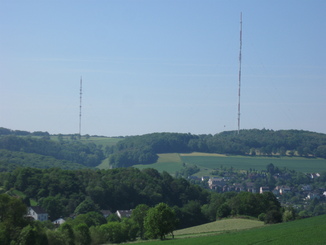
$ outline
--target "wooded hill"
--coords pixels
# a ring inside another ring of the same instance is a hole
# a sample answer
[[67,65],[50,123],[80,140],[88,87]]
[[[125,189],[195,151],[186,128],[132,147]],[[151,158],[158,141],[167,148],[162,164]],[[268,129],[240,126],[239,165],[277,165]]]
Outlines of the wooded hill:
[[[77,140],[75,136],[70,140],[66,140],[58,135],[57,140],[51,140],[49,134],[40,132],[35,135],[35,133],[27,134],[22,131],[23,133],[12,131],[12,134],[8,134],[6,130],[7,133],[0,135],[0,164],[3,171],[13,170],[15,167],[32,167],[45,168],[58,167],[64,169],[79,169],[88,167],[89,168],[95,167],[99,165],[105,157],[101,146],[99,146],[93,143],[82,143],[81,141]],[[3,128],[0,132],[4,132]]]
[[[125,137],[115,145],[103,147],[102,145],[79,140],[80,136],[76,135],[72,135],[68,138],[61,135],[55,136],[56,140],[51,140],[55,137],[46,132],[30,132],[0,128],[0,148],[7,151],[0,151],[0,163],[3,170],[8,169],[12,169],[12,164],[28,166],[29,159],[35,157],[35,163],[39,163],[37,167],[45,168],[52,167],[59,167],[65,169],[72,169],[88,167],[96,167],[108,156],[111,167],[127,167],[139,164],[150,164],[156,162],[160,153],[175,153],[198,152],[228,154],[237,155],[267,155],[265,156],[276,155],[282,156],[289,155],[295,155],[305,157],[317,157],[326,158],[326,134],[312,132],[299,130],[281,130],[277,131],[262,129],[241,130],[239,135],[236,131],[228,131],[213,135],[196,135],[180,133],[155,133],[138,136],[133,136]],[[43,164],[38,160],[47,155],[47,158],[43,158]],[[23,153],[36,155],[30,156],[24,155]]]
[[110,162],[113,167],[125,167],[137,164],[145,164],[154,163],[157,159],[157,154],[161,153],[186,152],[196,152],[214,153],[238,155],[278,155],[282,156],[289,155],[296,155],[306,157],[319,157],[326,158],[326,135],[307,131],[291,130],[279,130],[281,131],[251,129],[253,130],[241,130],[239,135],[234,131],[223,132],[215,135],[198,135],[175,133],[158,133],[148,134],[140,136],[128,137],[118,143],[113,149],[113,154],[110,155]]
[[282,222],[282,210],[280,210],[280,204],[276,198],[271,192],[267,192],[262,195],[248,192],[219,194],[204,189],[197,185],[192,184],[183,178],[174,178],[166,172],[160,173],[154,169],[119,168],[108,170],[72,170],[24,168],[19,168],[10,173],[0,173],[0,185],[6,191],[16,190],[25,194],[24,202],[30,207],[29,201],[33,199],[49,213],[51,220],[76,214],[86,213],[91,211],[108,210],[112,211],[134,209],[137,205],[144,204],[152,206],[162,202],[174,208],[179,221],[179,228],[192,226],[215,220],[218,217],[225,217],[231,214],[238,215],[249,215],[257,218],[262,213],[272,215],[268,222]]

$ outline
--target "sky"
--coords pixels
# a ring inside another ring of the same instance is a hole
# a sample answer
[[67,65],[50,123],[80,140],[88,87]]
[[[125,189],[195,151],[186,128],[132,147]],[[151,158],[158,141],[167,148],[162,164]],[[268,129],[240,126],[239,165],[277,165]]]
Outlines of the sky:
[[82,134],[109,136],[139,135],[156,132],[173,132],[197,134],[215,134],[223,131],[238,130],[238,82],[240,39],[240,13],[242,13],[242,60],[240,129],[294,129],[326,133],[326,0],[277,0],[273,1],[249,0],[97,0],[56,0],[50,1],[0,0],[0,126],[15,130],[46,131],[52,134],[71,134],[79,132],[80,82],[82,77]]

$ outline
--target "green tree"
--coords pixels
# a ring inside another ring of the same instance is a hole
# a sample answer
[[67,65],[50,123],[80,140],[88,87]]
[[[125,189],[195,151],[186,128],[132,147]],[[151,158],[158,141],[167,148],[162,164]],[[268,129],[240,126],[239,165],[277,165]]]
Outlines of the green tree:
[[273,224],[282,222],[282,212],[281,214],[280,210],[271,210],[267,212],[265,218],[265,224]]
[[139,236],[142,238],[140,239],[144,239],[144,231],[145,233],[144,222],[145,218],[149,209],[149,206],[145,204],[140,204],[134,209],[133,209],[131,217],[134,220],[138,227],[139,231]]
[[295,219],[295,215],[293,211],[291,210],[285,210],[282,216],[283,222],[286,222],[291,221]]
[[71,225],[66,222],[61,225],[60,225],[59,229],[60,233],[62,233],[65,240],[65,245],[74,245],[75,243],[75,237],[74,232],[71,226]]
[[219,207],[217,210],[217,215],[216,213],[217,218],[224,218],[230,215],[231,213],[231,209],[227,203],[225,203],[220,206]]
[[319,157],[326,158],[326,145],[320,145],[322,146],[318,146],[316,152],[316,156]]
[[176,216],[174,210],[164,203],[159,203],[159,204],[155,206],[155,207],[148,210],[147,216],[146,216],[144,225],[146,230],[146,233],[147,237],[155,239],[159,237],[162,241],[164,239],[166,234],[172,233],[173,236],[173,230],[175,229],[177,222]]
[[53,197],[54,196],[49,196],[40,200],[40,205],[48,212],[49,216],[49,217],[52,221],[58,219],[64,208],[64,207],[62,204],[59,196]]
[[85,223],[81,223],[74,228],[74,229],[76,236],[76,244],[81,245],[90,245],[91,243],[91,239],[90,232],[88,227]]
[[88,198],[87,198],[77,206],[74,213],[77,214],[85,214],[92,211],[99,211],[99,207],[94,203],[92,199]]
[[20,245],[31,245],[29,244],[38,245],[47,245],[48,243],[47,237],[45,231],[45,229],[41,226],[39,222],[35,222],[33,223],[28,225],[23,228],[18,238],[18,242],[16,242]]
[[107,242],[114,243],[119,243],[127,241],[128,237],[128,236],[124,229],[123,228],[123,224],[119,222],[109,222],[106,224],[104,224],[100,226],[100,231],[102,234],[102,240],[107,243]]
[[83,223],[87,225],[89,227],[94,226],[98,226],[107,223],[106,219],[105,218],[102,214],[98,212],[93,211],[85,214],[81,214],[79,215],[74,219],[70,221],[70,224],[75,227],[76,226]]
[[11,240],[16,240],[22,228],[28,224],[26,219],[25,221],[24,216],[27,212],[27,209],[23,202],[18,198],[12,197],[6,194],[1,194],[0,197],[0,244],[9,244]]
[[65,239],[64,234],[57,230],[46,230],[46,233],[48,241],[48,245],[65,245]]

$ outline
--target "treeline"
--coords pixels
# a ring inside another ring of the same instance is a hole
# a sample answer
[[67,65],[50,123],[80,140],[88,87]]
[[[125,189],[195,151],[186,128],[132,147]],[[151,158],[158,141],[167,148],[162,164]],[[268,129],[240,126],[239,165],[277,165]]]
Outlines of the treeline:
[[124,140],[120,141],[114,146],[112,151],[113,153],[110,157],[110,164],[114,167],[127,167],[138,164],[150,164],[156,162],[158,158],[157,154],[163,153],[184,152],[188,152],[191,150],[189,146],[189,142],[193,139],[197,139],[199,137],[194,135],[189,134],[171,133],[155,133],[138,136],[126,137]]
[[69,170],[77,169],[81,169],[86,168],[86,166],[76,163],[65,160],[60,160],[50,156],[46,156],[38,154],[32,153],[28,153],[17,151],[12,151],[4,150],[0,149],[0,172],[9,172],[14,170],[17,168],[25,167],[42,168],[52,168],[71,169]]
[[49,136],[51,135],[47,132],[45,132],[39,131],[31,132],[20,130],[13,130],[1,127],[0,128],[0,136],[3,135],[8,135],[25,136],[40,136],[44,137]]
[[[256,194],[245,192],[238,193],[232,192],[220,194],[212,192],[191,184],[183,178],[174,178],[165,172],[161,173],[153,169],[140,170],[132,168],[123,168],[108,170],[74,170],[20,168],[10,173],[0,173],[0,186],[3,186],[3,190],[13,194],[17,190],[24,194],[23,202],[29,207],[31,199],[47,211],[51,220],[61,217],[70,217],[73,213],[74,219],[68,218],[67,223],[56,230],[49,222],[41,224],[24,220],[24,209],[18,198],[9,198],[4,194],[0,195],[0,244],[16,244],[11,241],[30,241],[34,245],[36,238],[42,240],[41,244],[52,244],[51,241],[58,241],[54,244],[66,244],[67,239],[79,243],[85,239],[89,242],[85,244],[98,244],[130,241],[137,237],[146,238],[163,238],[168,233],[176,229],[184,228],[201,224],[230,216],[251,216],[269,223],[275,223],[295,219],[296,215],[293,209],[286,210],[281,207],[279,202],[271,192]],[[133,209],[132,219],[118,219],[116,215],[111,215],[105,220],[99,210],[109,210],[113,213],[119,209]]]
[[[102,209],[111,211],[132,209],[141,204],[152,206],[162,202],[174,207],[177,215],[180,221],[179,227],[182,228],[201,224],[210,221],[216,220],[217,211],[221,204],[227,203],[230,213],[223,213],[222,217],[230,215],[251,215],[256,217],[261,213],[267,213],[271,207],[261,206],[261,202],[257,201],[260,196],[250,193],[243,194],[231,193],[220,194],[211,192],[196,185],[191,184],[183,178],[174,178],[166,172],[160,173],[156,170],[152,169],[148,169],[140,170],[132,168],[121,168],[109,170],[75,170],[75,171],[56,169],[44,169],[22,168],[9,173],[1,173],[0,178],[0,184],[6,191],[13,190],[17,190],[23,192],[25,196],[24,202],[29,206],[29,200],[33,199],[48,212],[52,220],[62,217],[67,217],[75,213],[82,213],[80,205],[85,207],[85,203],[93,208],[83,210],[94,211]],[[278,202],[271,193],[266,195],[270,195],[268,197],[278,211],[280,206]],[[252,208],[241,207],[249,201]],[[229,201],[239,195],[240,200],[234,201]],[[257,199],[252,200],[255,195]]]
[[80,164],[89,167],[94,167],[100,164],[105,157],[101,146],[91,143],[84,144],[77,140],[70,141],[66,141],[62,139],[57,141],[52,140],[48,137],[37,138],[28,136],[24,137],[13,135],[6,135],[0,137],[0,149],[17,152],[32,153],[55,158],[56,159]]
[[55,219],[59,217],[66,217],[74,213],[78,205],[88,198],[89,198],[101,209],[114,211],[120,209],[131,209],[140,204],[145,204],[152,206],[158,203],[163,202],[171,206],[176,206],[181,207],[192,200],[198,201],[201,205],[205,203],[210,194],[205,190],[196,185],[192,185],[183,178],[175,179],[165,172],[161,174],[156,170],[152,169],[146,169],[141,171],[133,168],[121,168],[109,170],[75,170],[75,171],[56,169],[19,168],[9,173],[2,173],[0,177],[0,186],[4,186],[5,191],[13,189],[23,192],[26,196],[26,200],[33,199],[49,212],[51,219]]
[[[12,151],[37,154],[52,157],[56,159],[81,164],[88,167],[94,167],[100,164],[105,157],[109,157],[110,165],[115,168],[120,167],[127,167],[139,164],[150,164],[156,162],[160,153],[191,152],[197,151],[199,152],[242,155],[271,155],[286,156],[319,157],[326,158],[326,136],[325,134],[296,130],[282,130],[276,131],[263,129],[241,130],[239,135],[236,131],[228,131],[213,135],[196,135],[180,133],[155,133],[138,136],[134,136],[126,137],[113,146],[107,146],[103,149],[102,145],[97,145],[93,143],[82,143],[75,135],[71,135],[71,140],[66,140],[62,135],[58,135],[57,140],[51,140],[47,132],[38,132],[30,133],[23,131],[16,131],[0,128],[0,149]],[[43,137],[34,137],[35,135]]]
[[213,153],[243,155],[278,155],[282,156],[289,155],[291,156],[296,155],[306,157],[319,157],[326,158],[326,135],[307,131],[291,130],[279,130],[281,131],[251,129],[253,130],[241,130],[239,135],[234,131],[223,132],[215,135],[197,135],[177,133],[156,133],[139,136],[127,137],[111,149],[110,164],[114,167],[125,167],[137,164],[145,164],[154,163],[158,158],[157,154],[161,153],[184,152],[192,152],[196,151],[200,152]]
[[[67,221],[58,227],[48,221],[42,222],[30,220],[25,216],[27,208],[19,198],[14,197],[4,194],[0,194],[0,243],[4,245],[21,244],[63,245],[70,244],[94,245],[111,243],[119,243],[131,241],[138,239],[164,239],[167,234],[173,234],[173,231],[177,228],[180,218],[185,219],[187,215],[192,215],[193,219],[199,219],[198,215],[203,216],[198,211],[194,202],[189,204],[183,216],[180,215],[181,211],[176,207],[171,207],[164,203],[160,203],[152,207],[145,204],[137,205],[133,210],[130,218],[124,218],[120,219],[114,214],[110,215],[106,220],[100,212],[94,211],[80,214],[73,219],[67,219]],[[217,212],[217,218],[227,217],[229,215],[249,214],[257,216],[266,223],[286,222],[295,219],[295,215],[292,209],[282,210],[279,205],[275,197],[270,193],[259,194],[245,193],[236,194],[231,192],[228,196],[213,196],[214,205],[209,205],[209,208]]]

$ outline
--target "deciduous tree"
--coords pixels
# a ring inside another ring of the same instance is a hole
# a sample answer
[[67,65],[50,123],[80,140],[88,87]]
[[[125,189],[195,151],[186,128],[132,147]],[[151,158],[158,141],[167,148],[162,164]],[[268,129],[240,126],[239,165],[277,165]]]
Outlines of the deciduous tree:
[[158,238],[158,237],[162,240],[164,239],[167,234],[172,233],[173,235],[173,230],[175,229],[177,222],[176,216],[174,210],[164,203],[159,203],[159,204],[155,206],[155,207],[148,210],[147,216],[146,216],[144,225],[146,230],[146,235],[150,238]]

